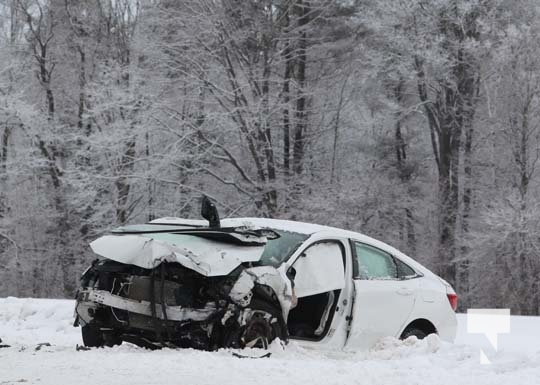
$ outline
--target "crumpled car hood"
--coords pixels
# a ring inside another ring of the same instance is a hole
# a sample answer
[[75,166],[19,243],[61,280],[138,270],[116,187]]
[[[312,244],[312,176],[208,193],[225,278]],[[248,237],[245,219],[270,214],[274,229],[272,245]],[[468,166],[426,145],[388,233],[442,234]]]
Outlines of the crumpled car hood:
[[138,234],[106,235],[90,243],[92,250],[98,255],[121,263],[134,265],[147,269],[152,269],[164,261],[171,262],[176,262],[205,276],[220,276],[227,275],[244,262],[256,262],[260,260],[264,249],[264,245],[245,245],[222,242],[193,235],[164,233],[155,234]]

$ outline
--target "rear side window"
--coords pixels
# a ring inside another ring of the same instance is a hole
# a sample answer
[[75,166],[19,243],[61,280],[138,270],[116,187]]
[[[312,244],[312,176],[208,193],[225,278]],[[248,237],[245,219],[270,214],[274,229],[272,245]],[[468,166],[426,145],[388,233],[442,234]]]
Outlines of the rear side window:
[[357,265],[357,279],[397,279],[398,275],[398,270],[393,258],[391,255],[379,249],[360,243],[354,242]]
[[408,279],[416,277],[418,275],[415,270],[414,270],[409,266],[397,258],[394,258],[397,268],[398,274],[398,278],[401,279]]

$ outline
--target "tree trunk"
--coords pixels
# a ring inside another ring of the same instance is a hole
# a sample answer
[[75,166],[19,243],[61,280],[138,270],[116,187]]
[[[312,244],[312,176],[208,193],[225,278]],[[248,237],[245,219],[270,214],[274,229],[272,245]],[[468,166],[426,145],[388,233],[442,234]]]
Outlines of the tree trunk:
[[[115,182],[117,192],[116,207],[116,215],[117,223],[121,225],[125,224],[129,217],[131,211],[128,205],[131,186],[128,176],[120,175]],[[126,145],[126,149],[123,155],[119,169],[121,174],[132,169],[133,161],[135,157],[135,140],[133,137]]]
[[[86,56],[84,50],[81,46],[77,47],[80,58],[79,79],[79,93],[78,112],[77,116],[78,120],[77,125],[81,133],[84,126],[84,115],[85,109],[86,77]],[[91,132],[89,132],[91,126],[87,124],[87,131],[85,132],[86,136],[90,136]]]
[[[407,160],[406,145],[402,132],[402,112],[398,111],[395,115],[396,120],[395,125],[395,140],[394,142],[397,166],[400,180],[405,186],[407,191],[410,192],[410,183],[411,175],[407,168],[406,161]],[[413,213],[408,202],[405,202],[404,215],[405,213],[402,229],[400,229],[400,233],[404,236],[406,235],[406,242],[409,253],[414,256],[416,253],[416,239]],[[400,80],[394,89],[394,96],[399,106],[403,101],[404,97],[403,92],[406,83],[400,79]]]
[[[440,34],[443,39],[441,47],[445,49],[453,63],[448,68],[448,73],[434,81],[436,87],[432,87],[436,96],[432,101],[428,94],[428,87],[422,61],[419,57],[414,57],[418,81],[418,93],[426,112],[434,156],[438,169],[438,187],[439,231],[438,254],[439,260],[437,272],[452,285],[456,284],[457,275],[456,260],[457,255],[456,244],[456,232],[460,203],[459,199],[460,175],[460,156],[462,148],[462,132],[467,127],[472,126],[477,97],[479,66],[465,45],[468,39],[479,39],[475,21],[478,15],[475,11],[460,16],[458,7],[454,2],[447,14],[442,14],[439,23]],[[458,22],[464,15],[468,22],[464,29]]]
[[334,134],[333,141],[332,158],[331,165],[330,182],[333,183],[336,179],[336,163],[338,148],[339,134],[339,130],[340,118],[343,106],[345,89],[348,82],[348,75],[344,81],[341,87],[339,97],[337,109],[336,114],[334,120]]
[[270,85],[270,72],[269,51],[271,48],[269,39],[271,38],[267,37],[268,40],[266,44],[263,56],[264,61],[262,89],[261,87],[262,97],[262,102],[264,118],[262,120],[263,125],[262,129],[263,139],[264,153],[266,160],[267,180],[268,186],[266,187],[265,198],[265,203],[271,217],[275,216],[277,209],[277,191],[275,187],[276,175],[276,170],[272,138],[271,126],[269,122],[270,113],[269,109]]
[[6,121],[2,137],[0,152],[0,172],[2,176],[6,175],[7,169],[7,162],[8,156],[9,142],[11,134],[11,125]]
[[468,257],[469,251],[469,247],[463,242],[467,242],[469,231],[469,223],[471,214],[472,202],[472,154],[473,132],[473,127],[472,123],[468,124],[465,130],[464,159],[463,204],[461,222],[461,236],[462,240],[461,253],[461,261],[458,267],[458,291],[464,293],[468,293],[470,288],[469,285],[469,271],[470,265]]
[[296,62],[296,80],[298,87],[296,102],[296,120],[293,147],[293,169],[296,175],[302,174],[303,166],[305,139],[305,132],[307,128],[307,121],[308,117],[307,112],[306,77],[307,53],[307,32],[305,28],[309,21],[309,3],[302,0],[298,0],[294,6],[298,19],[299,35]]
[[[285,66],[283,86],[283,147],[283,165],[285,176],[288,177],[290,173],[290,105],[290,82],[293,64],[291,55],[292,53],[289,37],[287,37],[285,43],[285,47],[283,52],[283,56],[285,60]],[[290,20],[288,7],[285,11],[284,19],[286,24],[285,29],[287,34]]]

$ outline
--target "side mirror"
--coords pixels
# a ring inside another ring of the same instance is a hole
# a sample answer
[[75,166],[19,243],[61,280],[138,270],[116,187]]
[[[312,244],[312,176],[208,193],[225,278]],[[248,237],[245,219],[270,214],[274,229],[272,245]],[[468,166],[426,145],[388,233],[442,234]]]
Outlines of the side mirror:
[[209,221],[209,228],[220,228],[220,221],[218,212],[216,207],[206,195],[203,195],[201,205],[201,216],[205,219]]
[[295,268],[294,267],[290,267],[286,273],[286,275],[290,280],[294,282],[294,280],[296,277],[296,273],[297,273]]

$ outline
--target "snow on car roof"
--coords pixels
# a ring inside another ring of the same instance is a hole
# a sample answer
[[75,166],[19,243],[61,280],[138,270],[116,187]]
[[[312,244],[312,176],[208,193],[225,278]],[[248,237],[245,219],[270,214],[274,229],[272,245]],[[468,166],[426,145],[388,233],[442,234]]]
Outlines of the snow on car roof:
[[[360,242],[364,242],[381,249],[395,256],[399,256],[402,261],[408,264],[424,274],[433,274],[425,267],[399,250],[383,242],[361,233],[351,231],[330,226],[286,220],[266,218],[226,218],[221,220],[222,227],[237,227],[244,226],[251,227],[268,228],[293,232],[309,235],[321,232],[325,232],[329,235],[339,236],[354,239]],[[153,223],[174,224],[192,226],[200,226],[204,227],[208,226],[208,221],[204,220],[186,219],[174,217],[165,217],[150,221]]]
[[[309,235],[319,231],[325,231],[332,230],[342,232],[346,232],[346,230],[336,228],[322,225],[287,220],[264,218],[251,218],[226,218],[221,220],[221,225],[224,227],[241,227],[239,226],[253,227],[270,228],[274,229],[294,232]],[[174,217],[164,217],[149,222],[151,223],[175,224],[193,226],[208,226],[208,221],[204,220],[187,219]]]
[[[312,235],[320,232],[324,232],[330,235],[346,237],[377,244],[384,245],[383,249],[391,248],[391,246],[382,243],[382,242],[360,233],[334,227],[316,224],[288,220],[264,218],[245,217],[247,218],[226,218],[221,220],[221,227],[239,227],[244,226],[248,227],[265,228],[294,232],[307,235]],[[208,226],[208,221],[204,220],[200,220],[186,219],[174,217],[164,217],[152,221],[151,223],[170,224],[193,226]]]

